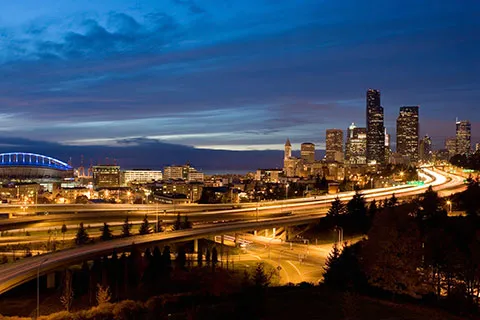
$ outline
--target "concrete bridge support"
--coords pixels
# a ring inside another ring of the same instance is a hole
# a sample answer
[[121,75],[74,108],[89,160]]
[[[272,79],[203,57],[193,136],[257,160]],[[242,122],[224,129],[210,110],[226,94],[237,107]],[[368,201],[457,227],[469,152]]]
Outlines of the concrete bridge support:
[[275,238],[276,236],[276,228],[273,228],[272,231],[272,238]]
[[193,251],[194,253],[198,253],[198,239],[194,239],[193,242],[194,240],[193,245]]
[[46,283],[47,289],[50,289],[55,288],[56,282],[56,274],[57,273],[53,272],[46,275]]

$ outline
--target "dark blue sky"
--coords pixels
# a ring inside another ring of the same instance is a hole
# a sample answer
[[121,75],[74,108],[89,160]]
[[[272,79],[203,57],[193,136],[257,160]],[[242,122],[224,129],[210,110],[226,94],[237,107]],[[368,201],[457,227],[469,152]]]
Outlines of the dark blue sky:
[[[207,149],[238,150],[282,149],[286,137],[290,137],[296,148],[303,141],[311,141],[324,148],[325,129],[335,127],[345,129],[352,122],[365,125],[365,90],[370,87],[381,89],[388,131],[393,133],[399,107],[403,105],[421,105],[421,134],[429,133],[439,145],[446,136],[453,136],[455,117],[472,121],[474,142],[480,141],[480,1],[476,0],[371,0],[287,1],[277,0],[207,1],[193,0],[138,1],[108,0],[97,1],[41,0],[3,1],[0,13],[0,142],[2,151],[31,150],[50,152],[51,156],[84,153],[86,158],[121,157],[142,150],[151,150],[152,165],[184,160],[174,158],[162,147],[165,143]],[[223,152],[203,152],[184,155],[209,167],[210,155],[220,157]],[[128,167],[136,164],[134,157],[124,162]]]

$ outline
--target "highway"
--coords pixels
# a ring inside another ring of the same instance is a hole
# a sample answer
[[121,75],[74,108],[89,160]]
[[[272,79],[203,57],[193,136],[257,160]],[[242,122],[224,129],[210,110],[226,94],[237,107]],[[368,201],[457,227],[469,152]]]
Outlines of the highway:
[[[118,252],[126,250],[134,243],[139,245],[164,241],[182,241],[195,239],[213,235],[225,234],[231,232],[258,230],[276,227],[309,223],[317,220],[325,214],[326,209],[337,195],[304,199],[303,202],[284,202],[266,207],[220,210],[213,212],[201,212],[197,213],[201,218],[212,217],[216,223],[196,224],[192,229],[138,236],[97,243],[33,257],[17,261],[13,263],[0,266],[0,294],[9,290],[36,277],[39,266],[41,274],[48,273],[60,267],[77,263],[100,256],[110,254],[114,249]],[[368,199],[382,199],[390,196],[394,193],[398,198],[409,197],[423,193],[430,184],[437,190],[463,188],[463,179],[451,174],[428,169],[423,169],[431,178],[428,184],[421,186],[367,190],[363,195]],[[278,213],[279,210],[295,213],[285,217],[269,218],[264,215]],[[354,193],[349,192],[338,196],[343,200],[348,200]],[[240,217],[248,217],[241,221],[227,221],[225,215],[229,215],[228,219]],[[303,214],[296,214],[297,209],[301,210]],[[226,222],[219,221],[222,217]]]

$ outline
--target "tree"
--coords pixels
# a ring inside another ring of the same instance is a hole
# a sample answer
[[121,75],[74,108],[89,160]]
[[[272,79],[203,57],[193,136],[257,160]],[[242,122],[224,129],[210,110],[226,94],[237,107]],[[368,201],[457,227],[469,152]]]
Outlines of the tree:
[[368,237],[362,250],[362,257],[363,267],[368,278],[370,284],[395,294],[402,294],[417,297],[424,292],[422,284],[423,280],[421,271],[422,259],[422,249],[420,233],[414,218],[410,213],[415,209],[413,205],[406,207],[398,207],[388,208],[376,215],[373,225],[368,234]]
[[255,287],[260,288],[264,288],[269,286],[270,284],[271,279],[272,275],[268,275],[265,271],[265,265],[263,262],[259,263],[258,263],[255,269],[255,272],[253,276],[253,280]]
[[[323,267],[325,271],[324,280],[324,283],[328,284],[329,282],[333,282],[329,279],[331,276],[332,270],[336,270],[336,266],[338,263],[341,251],[339,250],[337,242],[336,244],[335,242],[332,248],[332,251],[329,253],[325,262],[325,266]],[[328,273],[329,277],[325,277]]]
[[480,212],[480,200],[479,202],[480,195],[480,186],[478,181],[472,180],[468,183],[467,189],[461,193],[460,197],[460,201],[467,215],[473,217],[477,216]]
[[447,217],[447,212],[443,207],[443,203],[442,199],[438,196],[437,192],[433,191],[432,186],[429,186],[425,193],[421,195],[419,203],[419,207],[417,211],[417,217],[421,220],[429,220],[434,219],[443,218]]
[[88,198],[88,197],[84,195],[81,195],[76,197],[75,202],[77,204],[88,204],[89,199]]
[[203,263],[203,259],[202,250],[199,249],[197,255],[197,264],[200,268],[201,267]]
[[101,233],[102,232],[101,236],[101,240],[105,241],[113,238],[113,236],[110,230],[109,225],[105,222],[102,228],[100,228]]
[[65,223],[64,222],[61,228],[61,230],[63,237],[63,243],[65,240],[65,235],[67,231],[67,227]]
[[188,220],[188,216],[186,214],[184,217],[184,222],[182,224],[182,229],[188,229],[192,228],[192,223]]
[[73,293],[72,280],[72,272],[68,269],[65,270],[64,281],[63,293],[60,299],[60,300],[66,311],[70,311],[71,306],[73,302],[74,292]]
[[151,232],[151,230],[147,216],[148,215],[145,215],[142,223],[139,229],[139,234],[142,235],[150,234]]
[[97,293],[96,295],[97,305],[101,305],[110,302],[111,298],[110,288],[107,286],[103,286],[99,284],[97,284]]
[[128,216],[127,216],[124,221],[123,225],[122,226],[122,237],[129,237],[131,234],[130,229],[131,231],[132,226],[131,222],[130,224],[129,221]]
[[369,216],[372,221],[374,217],[378,210],[378,207],[375,199],[373,199],[370,203],[368,210],[368,216]]
[[398,200],[395,196],[395,194],[391,194],[393,195],[385,202],[385,206],[386,208],[390,208],[396,206],[398,202]]
[[89,236],[83,224],[83,222],[81,222],[77,231],[75,242],[78,245],[82,245],[88,243],[90,240]]
[[341,201],[338,196],[337,196],[331,204],[331,206],[328,212],[327,213],[327,217],[330,217],[335,218],[345,213],[345,207],[343,203]]
[[183,246],[180,246],[178,249],[177,256],[175,260],[175,262],[176,268],[181,269],[185,269],[186,261],[186,254],[185,250]]
[[364,197],[358,192],[357,191],[350,201],[347,204],[347,213],[353,217],[361,219],[361,218],[365,218],[367,213],[366,205]]
[[215,268],[218,262],[218,253],[216,248],[215,246],[212,250],[211,257],[212,267]]
[[205,256],[205,260],[208,267],[210,265],[211,257],[211,253],[209,249],[210,248],[207,248]]
[[173,230],[180,230],[182,229],[182,225],[180,213],[178,213],[177,216],[176,220],[173,226]]

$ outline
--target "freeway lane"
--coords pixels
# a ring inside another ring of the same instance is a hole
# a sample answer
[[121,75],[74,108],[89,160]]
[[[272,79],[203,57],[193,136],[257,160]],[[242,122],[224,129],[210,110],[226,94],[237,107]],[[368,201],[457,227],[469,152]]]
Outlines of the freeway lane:
[[[66,265],[78,263],[84,260],[111,253],[114,249],[118,252],[128,250],[132,243],[143,244],[165,241],[177,241],[190,240],[216,234],[223,234],[238,231],[248,231],[283,226],[303,224],[318,220],[324,213],[319,213],[320,209],[325,208],[331,200],[324,200],[320,201],[311,201],[303,203],[287,203],[280,205],[259,208],[259,215],[269,211],[278,212],[279,208],[290,211],[296,208],[304,210],[311,209],[313,214],[292,215],[285,217],[265,219],[261,217],[257,222],[255,218],[250,221],[216,223],[214,224],[196,225],[193,229],[131,237],[123,239],[113,240],[37,256],[0,266],[0,294],[9,290],[36,277],[37,270],[41,265],[40,272],[47,273]],[[403,191],[394,190],[386,191],[382,189],[370,192],[365,197],[370,199],[384,197],[396,193],[398,197],[423,193],[428,185],[402,189]],[[431,185],[437,188],[445,187],[452,188],[460,182],[447,174],[425,169],[427,173],[435,177]],[[244,214],[250,213],[256,216],[257,208],[250,209],[235,209],[228,212],[240,212]],[[342,196],[343,200],[348,200],[347,196]],[[463,177],[461,183],[463,187]]]
[[[188,204],[175,207],[171,205],[135,205],[113,204],[79,205],[56,205],[61,209],[80,213],[72,214],[53,214],[38,216],[31,216],[4,220],[0,220],[0,231],[15,229],[25,229],[31,227],[60,227],[66,220],[73,224],[82,222],[86,224],[98,222],[112,222],[117,223],[123,221],[127,215],[140,217],[146,214],[150,216],[158,213],[161,219],[174,219],[176,213],[188,214],[191,221],[206,221],[222,220],[225,215],[238,215],[234,219],[242,218],[242,214],[252,214],[265,215],[302,208],[306,208],[311,205],[323,206],[330,203],[337,196],[342,200],[347,201],[356,193],[352,192],[343,192],[333,195],[327,195],[315,197],[264,202],[257,203],[209,205]],[[405,185],[378,189],[365,190],[361,192],[367,199],[391,195],[394,191],[398,196],[406,192],[420,190],[424,188]],[[425,175],[426,182],[436,186],[445,183],[446,178],[441,175],[433,175],[431,170],[423,169],[427,171]],[[42,210],[56,207],[51,205],[38,205]],[[8,206],[3,206],[3,210],[7,210]],[[217,217],[206,217],[209,215]]]

